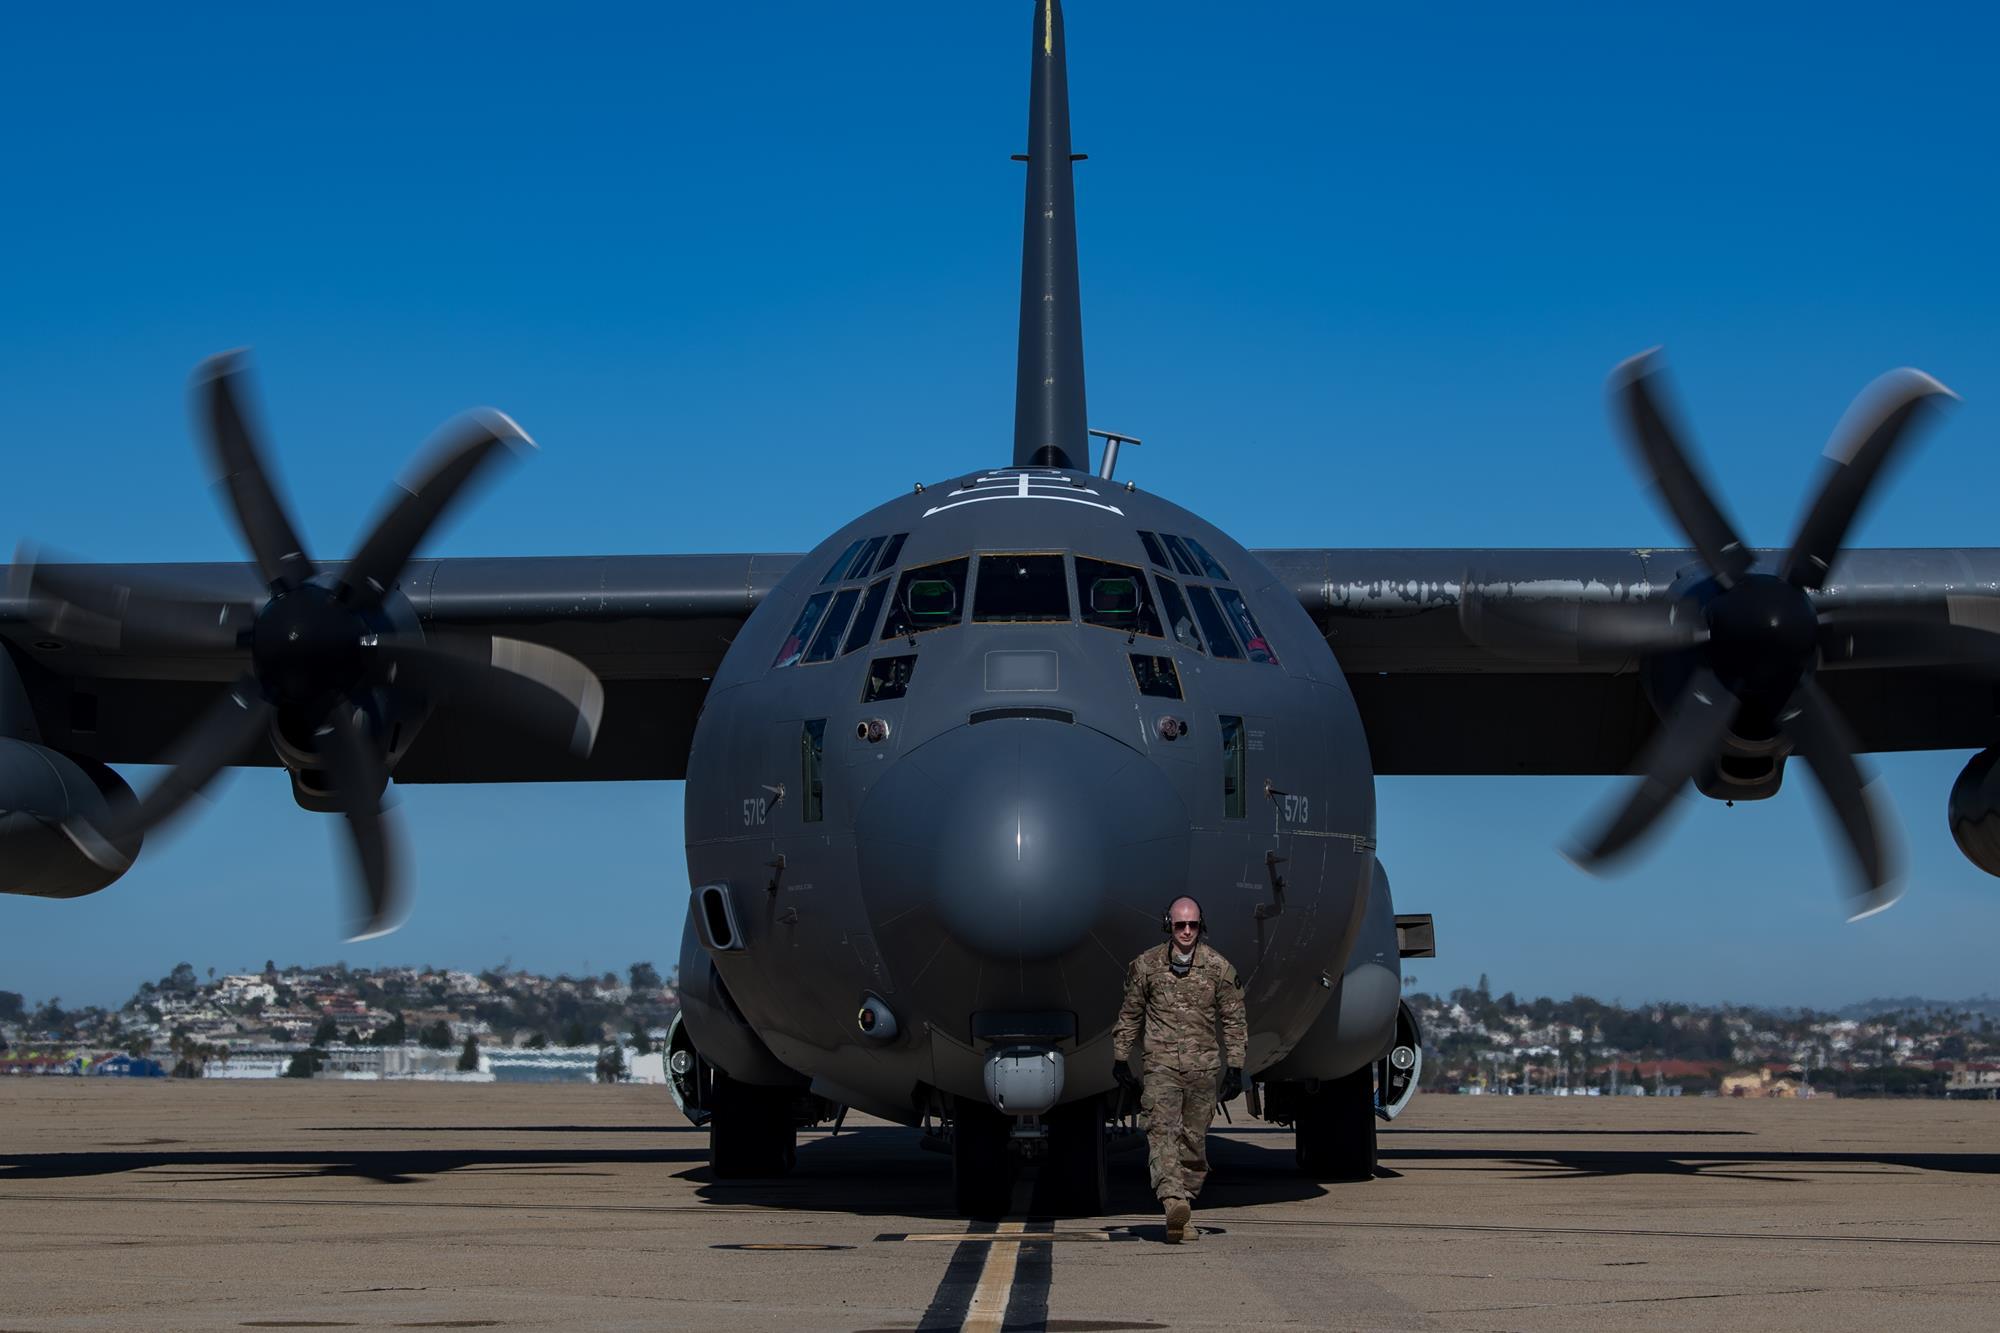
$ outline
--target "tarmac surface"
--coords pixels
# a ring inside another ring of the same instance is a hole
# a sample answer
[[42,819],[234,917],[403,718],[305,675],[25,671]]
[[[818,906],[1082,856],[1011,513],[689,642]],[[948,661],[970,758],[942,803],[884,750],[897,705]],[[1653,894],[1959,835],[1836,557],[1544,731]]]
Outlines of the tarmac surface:
[[0,1329],[479,1328],[915,1329],[1395,1328],[1424,1329],[2000,1327],[2000,1103],[1420,1097],[1384,1136],[1378,1179],[1322,1186],[1292,1175],[1290,1134],[1239,1116],[1210,1142],[1216,1172],[1197,1208],[1200,1240],[1169,1247],[1144,1182],[1143,1153],[1113,1159],[1113,1216],[969,1223],[948,1214],[949,1160],[919,1148],[916,1133],[874,1123],[802,1135],[797,1173],[778,1183],[711,1182],[703,1133],[685,1124],[663,1088],[560,1085],[0,1079]]

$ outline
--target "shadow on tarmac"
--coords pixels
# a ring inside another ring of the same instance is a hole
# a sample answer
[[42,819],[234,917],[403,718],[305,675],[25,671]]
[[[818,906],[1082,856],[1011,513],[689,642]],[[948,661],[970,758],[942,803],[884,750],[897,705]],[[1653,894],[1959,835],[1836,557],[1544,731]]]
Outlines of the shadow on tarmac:
[[[707,1174],[705,1133],[685,1126],[514,1126],[343,1126],[342,1133],[543,1135],[666,1134],[670,1146],[526,1146],[403,1149],[327,1148],[222,1150],[146,1145],[131,1150],[0,1154],[0,1183],[96,1177],[146,1171],[190,1171],[204,1180],[349,1178],[399,1185],[471,1168],[529,1173],[610,1174],[623,1167],[683,1164],[698,1197],[714,1204],[893,1216],[948,1217],[951,1171],[947,1157],[923,1149],[914,1130],[874,1126],[802,1134],[794,1173],[770,1180],[715,1181]],[[1381,1177],[1432,1164],[1469,1164],[1518,1174],[1521,1179],[1725,1175],[1731,1180],[1789,1181],[1820,1174],[1888,1168],[1954,1174],[2000,1175],[2000,1152],[1791,1151],[1770,1152],[1628,1147],[1506,1151],[1496,1148],[1401,1146],[1406,1136],[1434,1131],[1399,1130],[1383,1135]],[[1310,1199],[1367,1182],[1314,1182],[1295,1174],[1288,1132],[1283,1143],[1247,1142],[1241,1129],[1211,1139],[1212,1174],[1202,1197],[1207,1206],[1245,1206]],[[1109,1213],[1154,1212],[1141,1153],[1126,1151],[1111,1159]],[[1557,1136],[1561,1131],[1529,1130],[1507,1133]]]
[[[714,1204],[843,1213],[859,1216],[938,1218],[963,1223],[951,1207],[951,1166],[947,1156],[922,1149],[915,1131],[886,1127],[867,1127],[802,1140],[795,1169],[785,1178],[713,1181],[704,1165],[684,1173],[699,1197]],[[1343,1185],[1310,1181],[1295,1173],[1289,1141],[1282,1149],[1212,1137],[1210,1144],[1212,1172],[1201,1199],[1208,1206],[1247,1206],[1318,1198]],[[1159,1207],[1149,1187],[1143,1152],[1121,1152],[1111,1157],[1106,1214],[1157,1214]],[[1062,1210],[1049,1206],[1033,1167],[1026,1176],[1029,1211],[1042,1215],[1063,1216]]]
[[352,1177],[387,1184],[405,1184],[467,1168],[591,1174],[588,1168],[705,1160],[706,1146],[657,1149],[557,1148],[363,1150],[351,1149],[288,1150],[177,1150],[69,1152],[0,1155],[0,1183],[103,1176],[164,1168],[194,1170],[205,1181]]

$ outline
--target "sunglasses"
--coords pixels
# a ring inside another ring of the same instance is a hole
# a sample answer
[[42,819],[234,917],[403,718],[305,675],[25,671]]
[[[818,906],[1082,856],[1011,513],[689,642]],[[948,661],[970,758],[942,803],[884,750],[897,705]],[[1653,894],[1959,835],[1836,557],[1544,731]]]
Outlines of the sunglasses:
[[1199,930],[1202,923],[1198,920],[1192,921],[1178,921],[1172,923],[1172,927],[1176,932],[1184,930]]

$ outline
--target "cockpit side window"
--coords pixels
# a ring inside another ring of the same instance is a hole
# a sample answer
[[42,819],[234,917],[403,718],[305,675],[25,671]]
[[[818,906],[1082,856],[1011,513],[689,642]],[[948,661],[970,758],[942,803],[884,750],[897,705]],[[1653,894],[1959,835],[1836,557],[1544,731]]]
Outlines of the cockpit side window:
[[886,576],[878,579],[868,587],[865,597],[849,631],[842,649],[842,654],[852,653],[870,642],[887,592],[889,581]]
[[1169,534],[1162,534],[1162,538],[1175,567],[1185,576],[1198,577],[1202,571],[1180,538]]
[[1156,576],[1161,595],[1161,603],[1169,637],[1181,645],[1199,652],[1203,650],[1203,645],[1187,603],[1178,585],[1164,576]]
[[973,619],[977,622],[1042,622],[1071,620],[1068,583],[1061,554],[981,554],[974,598]]
[[875,573],[885,573],[893,568],[903,548],[908,535],[907,533],[897,533],[890,538],[874,568]]
[[1235,643],[1230,630],[1217,606],[1209,589],[1199,585],[1189,585],[1187,592],[1211,651],[1218,658],[1242,658],[1244,654]]
[[1151,637],[1162,637],[1159,616],[1151,602],[1143,572],[1140,568],[1078,556],[1075,560],[1077,600],[1082,622]]
[[1139,530],[1138,535],[1149,558],[1153,564],[1163,569],[1171,569],[1163,547],[1155,534],[1149,531]]
[[1219,581],[1227,581],[1229,576],[1225,570],[1203,546],[1191,536],[1183,539],[1187,547],[1197,560],[1206,576]]
[[881,549],[885,539],[881,535],[867,540],[849,563],[842,576],[842,580],[856,580],[866,577],[872,570],[877,553]]
[[846,572],[855,555],[862,545],[865,539],[857,538],[844,549],[819,582],[823,585],[834,583]]
[[962,615],[969,558],[962,558],[906,569],[897,585],[895,596],[880,637],[885,640],[957,625]]
[[1143,695],[1175,699],[1183,698],[1178,673],[1172,658],[1167,656],[1146,655],[1134,653],[1129,655],[1132,668],[1138,688]]
[[1274,664],[1279,660],[1262,633],[1239,591],[1229,588],[1216,588],[1216,593],[1224,610],[1238,634],[1252,662]]
[[912,654],[874,659],[870,662],[862,696],[862,703],[869,703],[904,698],[919,658]]
[[808,599],[788,636],[784,639],[772,664],[774,669],[789,666],[800,659],[833,594],[829,589],[816,593]]
[[820,627],[802,661],[808,663],[829,661],[837,654],[843,635],[860,593],[859,588],[842,588],[836,595]]

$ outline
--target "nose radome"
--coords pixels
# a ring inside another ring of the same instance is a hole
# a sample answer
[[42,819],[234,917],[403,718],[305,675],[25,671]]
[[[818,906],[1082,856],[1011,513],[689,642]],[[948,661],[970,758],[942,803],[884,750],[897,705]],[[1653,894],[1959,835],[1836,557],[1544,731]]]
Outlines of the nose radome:
[[1145,755],[1086,726],[1041,719],[1005,719],[958,727],[905,754],[871,790],[856,827],[863,879],[876,920],[927,907],[954,939],[974,953],[993,960],[1029,962],[1055,958],[1077,947],[1106,912],[1134,900],[1167,902],[1185,883],[1189,836],[1184,804],[1165,776]]

